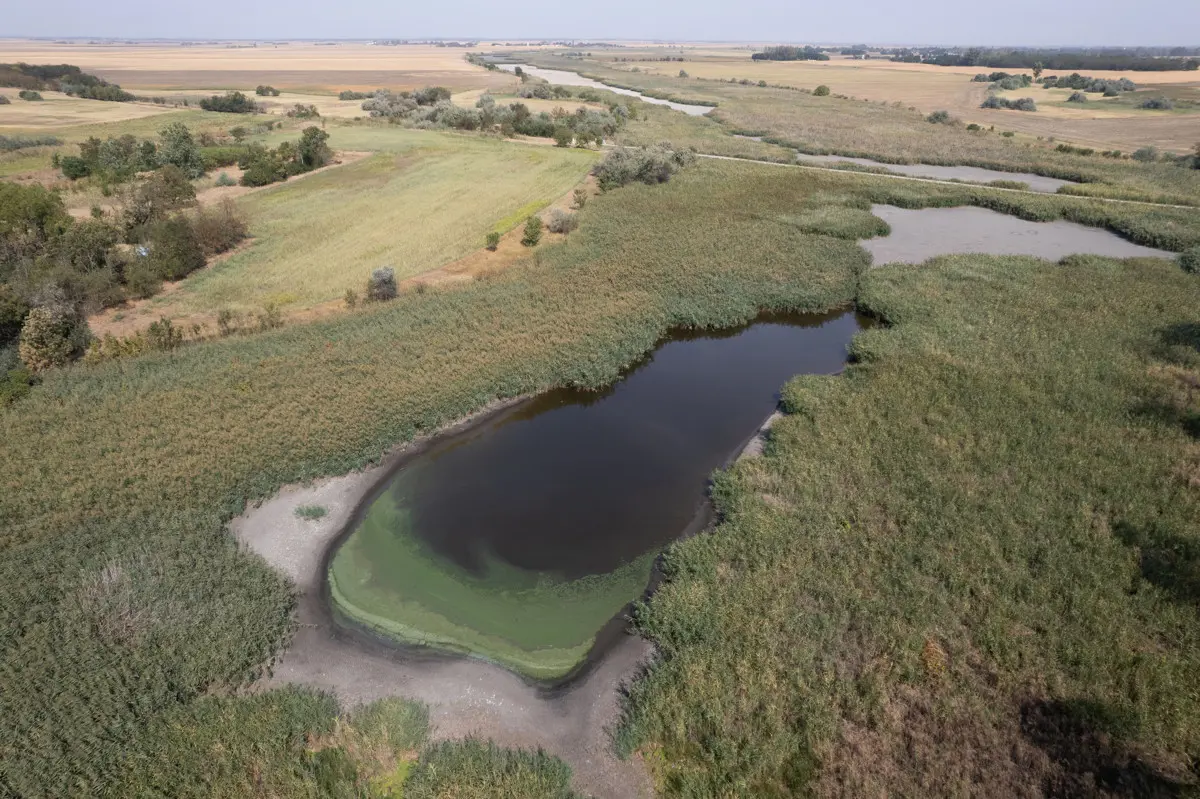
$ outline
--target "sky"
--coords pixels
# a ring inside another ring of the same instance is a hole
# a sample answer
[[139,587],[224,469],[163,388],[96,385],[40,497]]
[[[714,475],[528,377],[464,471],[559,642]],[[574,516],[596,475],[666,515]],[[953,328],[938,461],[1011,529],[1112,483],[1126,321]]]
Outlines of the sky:
[[226,39],[403,38],[502,38],[641,39],[799,43],[933,44],[1053,46],[1090,45],[1200,45],[1200,0],[1142,0],[1134,5],[1125,0],[1007,0],[999,5],[958,0],[844,0],[818,3],[801,0],[609,0],[586,2],[575,0],[485,0],[340,0],[320,3],[309,0],[108,0],[57,0],[50,2],[7,0],[0,21],[0,36]]

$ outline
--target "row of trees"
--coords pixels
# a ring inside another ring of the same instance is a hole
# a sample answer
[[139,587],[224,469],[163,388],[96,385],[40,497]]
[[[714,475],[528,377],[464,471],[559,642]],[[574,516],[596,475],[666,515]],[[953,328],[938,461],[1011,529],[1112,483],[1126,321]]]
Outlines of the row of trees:
[[238,161],[238,166],[244,170],[241,180],[243,186],[261,186],[285,180],[289,177],[317,169],[329,163],[332,158],[332,152],[328,145],[329,134],[314,125],[305,129],[297,142],[283,142],[273,149],[269,149],[256,143],[249,144]]
[[979,66],[997,69],[1047,69],[1059,71],[1080,70],[1171,71],[1178,70],[1195,70],[1200,68],[1200,57],[1157,57],[1117,51],[1097,50],[1061,50],[1055,51],[990,49],[975,47],[963,49],[944,48],[902,49],[895,51],[891,61],[914,63],[926,63],[944,66]]
[[39,90],[60,91],[72,96],[105,101],[128,101],[136,99],[134,95],[122,90],[120,86],[84,72],[77,66],[65,64],[55,65],[34,65],[23,63],[10,64],[0,64],[0,86],[11,87],[35,92]]
[[256,113],[262,110],[260,106],[251,98],[239,91],[231,91],[223,95],[216,95],[200,100],[200,106],[203,110],[228,113]]
[[767,47],[761,52],[752,54],[752,60],[792,61],[803,60],[809,60],[824,61],[829,60],[829,56],[820,49],[810,46],[799,47],[784,45]]
[[200,148],[187,126],[180,122],[169,124],[159,131],[158,142],[148,139],[140,141],[131,134],[101,140],[94,136],[79,144],[80,155],[58,157],[56,164],[67,178],[75,180],[93,175],[106,183],[119,183],[127,181],[140,172],[151,171],[167,165],[176,167],[189,179],[199,178],[205,171],[205,162]]
[[1040,81],[1045,88],[1068,88],[1080,91],[1094,93],[1101,93],[1105,96],[1116,96],[1123,92],[1135,91],[1137,87],[1135,83],[1126,78],[1115,79],[1104,79],[1081,75],[1077,72],[1064,76],[1048,76]]

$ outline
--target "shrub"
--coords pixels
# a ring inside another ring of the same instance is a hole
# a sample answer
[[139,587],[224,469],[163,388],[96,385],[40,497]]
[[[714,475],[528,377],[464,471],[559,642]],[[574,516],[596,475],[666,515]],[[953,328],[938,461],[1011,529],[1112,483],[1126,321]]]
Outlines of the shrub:
[[187,178],[194,179],[201,177],[205,171],[203,155],[187,127],[181,121],[166,125],[159,133],[160,141],[158,156],[163,165],[172,165],[182,170]]
[[975,123],[968,124],[966,129],[969,131],[978,131],[982,129],[981,126]]
[[63,175],[71,180],[75,180],[89,176],[91,173],[90,168],[87,163],[83,158],[76,156],[62,156],[59,163]]
[[1074,91],[1068,98],[1067,102],[1078,103],[1085,103],[1089,101],[1085,93],[1078,91]]
[[158,293],[162,287],[162,279],[153,262],[148,255],[136,257],[134,261],[125,267],[126,290],[133,298],[144,299]]
[[487,233],[486,240],[486,246],[488,250],[493,251],[497,250],[501,237],[499,232],[494,231]]
[[[46,146],[56,146],[64,143],[58,137],[45,135],[33,136],[12,136],[0,135],[0,152],[11,152],[16,150]],[[0,105],[5,104],[1,100]]]
[[1174,108],[1173,101],[1165,97],[1146,98],[1140,102],[1138,107],[1142,109],[1161,110],[1170,110]]
[[678,75],[679,78],[688,78],[690,77],[688,73],[684,70],[680,68]]
[[816,96],[830,96],[830,88],[826,85],[819,85],[814,89],[813,94]]
[[580,187],[575,189],[573,193],[573,206],[577,209],[581,209],[585,207],[588,199],[588,191],[584,188]]
[[174,350],[183,343],[183,331],[179,328],[174,326],[170,319],[163,317],[149,326],[146,333],[146,340],[147,348],[151,350],[166,351]]
[[291,118],[304,119],[319,118],[320,114],[315,105],[308,105],[296,103],[293,108],[288,111],[286,115]]
[[44,99],[42,95],[39,92],[31,90],[22,90],[18,93],[18,97],[23,100],[30,101],[40,101]]
[[325,517],[328,513],[327,509],[323,506],[315,505],[304,505],[296,508],[294,512],[298,518],[309,521],[314,521]]
[[18,365],[11,368],[0,369],[0,409],[10,405],[29,393],[31,387],[35,379],[33,373],[25,367]]
[[257,316],[257,328],[261,332],[279,328],[283,326],[282,314],[278,306],[274,303],[267,303],[262,310]]
[[620,147],[610,151],[592,170],[602,191],[639,181],[649,184],[666,182],[675,171],[695,161],[695,153],[689,150],[674,150],[668,141],[651,147],[637,148]]
[[556,147],[569,147],[572,143],[574,139],[574,135],[570,129],[564,126],[555,129],[553,135]]
[[1001,137],[1002,136],[1006,138],[1011,138],[1015,136],[1015,132],[1011,131],[1005,131],[1001,133]]
[[1135,150],[1130,157],[1137,161],[1146,163],[1158,161],[1159,153],[1156,147],[1152,146],[1147,146]]
[[1178,257],[1178,263],[1184,271],[1193,274],[1200,274],[1200,247],[1193,247],[1181,253]]
[[551,232],[561,234],[567,234],[576,229],[579,224],[577,215],[560,209],[555,209],[551,211],[547,227]]
[[71,334],[72,321],[66,313],[56,308],[38,307],[31,310],[26,317],[21,329],[18,352],[21,361],[32,373],[38,373],[67,363],[72,351]]
[[11,104],[11,100],[5,95],[0,94],[0,105]]
[[244,126],[235,126],[228,131],[230,136],[237,142],[241,142],[250,133]]
[[227,199],[215,207],[202,208],[196,212],[190,222],[197,242],[204,255],[209,256],[228,251],[247,237],[247,227],[245,221],[233,203]]
[[944,110],[939,110],[934,112],[933,112],[926,117],[927,121],[934,124],[949,124],[953,121],[948,111]]
[[179,280],[205,265],[205,256],[195,232],[189,220],[182,214],[155,222],[149,230],[147,238],[150,259],[157,274],[164,280]]
[[542,233],[542,222],[540,218],[535,215],[530,217],[527,221],[525,225],[521,242],[524,246],[529,247],[535,246],[539,243]]
[[349,90],[343,90],[338,94],[338,99],[343,101],[366,100],[373,96],[373,93],[367,92],[360,92]]
[[222,171],[215,181],[215,185],[219,187],[231,187],[237,185],[237,181],[230,177],[228,173]]
[[398,293],[397,283],[394,268],[389,266],[378,268],[373,270],[367,283],[366,296],[367,301],[384,301],[394,299]]
[[255,91],[256,95],[263,96],[280,96],[280,90],[268,85],[258,85]]
[[989,109],[1003,109],[1025,111],[1032,112],[1037,110],[1036,103],[1033,98],[1022,98],[1014,100],[999,97],[995,95],[991,95],[983,101],[979,107]]
[[357,307],[358,301],[358,295],[352,288],[348,288],[344,295],[344,303],[348,309],[353,309]]
[[195,189],[181,170],[173,166],[164,166],[132,190],[127,197],[124,209],[124,223],[127,231],[134,235],[139,228],[164,217],[170,212],[195,204]]
[[203,110],[228,113],[254,113],[260,110],[258,104],[243,93],[236,91],[231,91],[223,95],[216,95],[200,100],[200,106]]

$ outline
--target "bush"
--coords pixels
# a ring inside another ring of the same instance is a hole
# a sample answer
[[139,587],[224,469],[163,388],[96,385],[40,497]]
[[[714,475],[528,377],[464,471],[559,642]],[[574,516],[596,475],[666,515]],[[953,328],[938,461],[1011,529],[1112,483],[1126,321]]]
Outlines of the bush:
[[23,100],[30,101],[40,101],[44,99],[42,95],[39,92],[31,90],[23,90],[18,93],[18,97]]
[[146,331],[146,339],[147,349],[161,351],[169,351],[178,348],[183,342],[183,333],[181,329],[174,326],[170,319],[162,317],[157,321],[151,324]]
[[59,163],[63,175],[71,180],[75,180],[89,176],[91,173],[90,168],[86,161],[82,158],[77,156],[62,156]]
[[243,93],[236,91],[231,91],[223,95],[216,95],[200,100],[200,106],[203,110],[216,112],[231,113],[254,113],[260,110],[258,104]]
[[630,148],[620,147],[612,150],[592,169],[603,192],[635,181],[651,184],[666,182],[675,171],[694,162],[696,154],[689,150],[674,150],[668,141],[655,146],[640,148]]
[[976,123],[969,123],[966,128],[969,131],[977,131],[982,130],[982,127]]
[[1148,98],[1140,102],[1138,107],[1142,109],[1161,110],[1170,110],[1174,108],[1174,103],[1169,98],[1163,97],[1156,97],[1154,98]]
[[309,521],[315,521],[325,517],[328,513],[327,509],[323,506],[315,505],[304,505],[296,508],[294,512],[298,518]]
[[559,209],[555,209],[551,211],[547,227],[551,232],[561,234],[567,234],[576,229],[579,224],[578,219],[576,214],[563,211]]
[[1078,91],[1074,91],[1068,98],[1067,102],[1078,103],[1085,103],[1089,101],[1085,93]]
[[338,94],[338,99],[343,101],[366,100],[373,96],[373,93],[367,92],[360,92],[349,90],[343,90]]
[[[36,147],[61,145],[63,141],[57,137],[45,135],[33,136],[12,136],[0,135],[0,152],[7,152]],[[0,101],[1,106],[5,101]]]
[[227,199],[218,206],[199,209],[190,221],[197,243],[206,257],[228,251],[247,237],[247,227],[245,221],[233,203]]
[[688,73],[684,70],[680,68],[678,75],[679,78],[688,78],[690,77]]
[[64,311],[55,308],[39,307],[31,310],[26,317],[21,330],[18,351],[21,362],[33,373],[39,373],[51,368],[63,365],[67,362],[72,352],[71,335],[72,321]]
[[926,119],[929,122],[935,124],[949,124],[952,122],[952,118],[948,111],[944,110],[938,110],[928,115]]
[[162,287],[162,278],[153,262],[147,254],[135,258],[133,262],[126,266],[124,271],[126,289],[130,296],[139,299],[145,299],[158,293]]
[[588,193],[586,188],[579,187],[575,189],[573,193],[573,207],[577,209],[581,209],[585,207],[588,199]]
[[981,104],[980,108],[991,109],[1001,109],[1025,111],[1032,112],[1037,110],[1036,103],[1033,98],[1022,98],[1014,100],[999,97],[995,95],[991,95]]
[[133,236],[142,227],[164,217],[172,211],[195,204],[195,189],[182,171],[176,167],[168,165],[156,171],[147,179],[132,189],[127,197],[124,210],[124,222],[126,230]]
[[256,95],[263,96],[279,96],[281,91],[269,85],[258,85],[255,91]]
[[11,104],[11,100],[5,95],[0,94],[0,105]]
[[195,232],[189,220],[184,215],[176,215],[153,224],[148,233],[147,240],[150,261],[156,274],[165,280],[179,280],[205,265],[205,256]]
[[315,105],[305,105],[300,103],[296,103],[293,108],[288,111],[286,115],[291,118],[304,119],[319,118],[320,114]]
[[390,266],[373,269],[367,284],[366,295],[367,301],[384,301],[393,299],[399,294],[394,269]]
[[1152,146],[1146,146],[1136,150],[1131,154],[1131,158],[1137,161],[1145,163],[1153,162],[1157,161],[1159,157],[1159,153],[1156,147]]
[[1178,257],[1178,263],[1184,271],[1193,274],[1200,274],[1200,247],[1193,247],[1181,253]]
[[539,243],[542,233],[542,222],[540,218],[535,215],[530,217],[526,222],[521,242],[524,246],[529,247],[535,246]]
[[813,92],[814,96],[830,96],[830,88],[826,85],[820,85],[815,88]]
[[167,125],[159,131],[160,144],[158,150],[158,157],[163,165],[171,165],[180,169],[189,180],[201,177],[205,171],[204,158],[199,148],[185,124],[177,122]]
[[237,181],[230,177],[228,173],[222,171],[215,181],[215,185],[219,187],[229,187],[237,185]]
[[566,127],[557,127],[554,131],[553,136],[556,147],[569,147],[572,143],[574,139],[574,135],[570,129]]
[[486,246],[488,250],[493,251],[497,250],[501,237],[499,232],[494,231],[487,233],[486,240]]

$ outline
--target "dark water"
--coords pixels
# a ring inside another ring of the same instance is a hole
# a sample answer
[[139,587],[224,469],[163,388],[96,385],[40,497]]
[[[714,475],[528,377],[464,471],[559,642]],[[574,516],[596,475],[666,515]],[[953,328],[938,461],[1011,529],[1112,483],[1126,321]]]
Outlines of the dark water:
[[804,373],[834,373],[843,367],[849,340],[861,325],[853,312],[768,318],[738,330],[676,334],[605,392],[565,389],[548,392],[464,434],[440,442],[394,476],[394,489],[411,513],[411,532],[426,546],[465,569],[479,574],[493,557],[524,571],[547,572],[569,579],[608,572],[677,538],[687,527],[705,498],[707,480],[777,406],[778,390],[792,376]]

